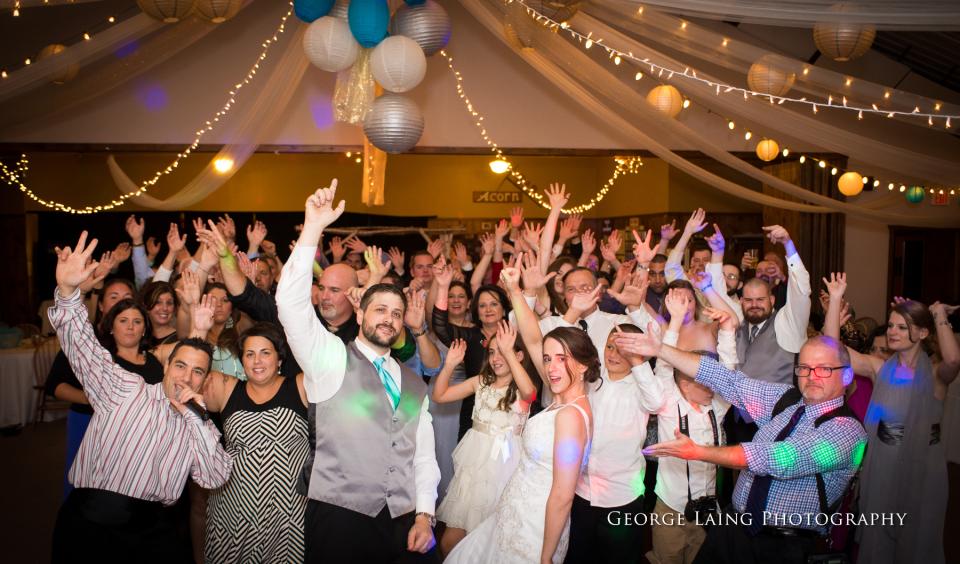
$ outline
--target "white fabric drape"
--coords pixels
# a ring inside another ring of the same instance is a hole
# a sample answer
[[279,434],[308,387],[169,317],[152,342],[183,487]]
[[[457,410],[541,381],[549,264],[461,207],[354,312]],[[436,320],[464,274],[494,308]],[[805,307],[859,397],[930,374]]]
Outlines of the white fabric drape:
[[[146,194],[130,199],[136,204],[158,210],[181,210],[202,200],[220,188],[247,160],[257,149],[259,140],[269,137],[271,130],[279,126],[288,109],[290,101],[298,89],[309,64],[302,47],[302,39],[306,26],[297,26],[296,30],[289,30],[275,47],[278,51],[274,54],[278,59],[275,67],[269,76],[260,76],[255,79],[260,89],[244,102],[241,97],[229,116],[228,138],[235,140],[209,159],[211,163],[218,158],[231,158],[235,165],[226,175],[216,172],[212,166],[208,166],[174,195],[162,200]],[[122,169],[112,155],[107,160],[109,170],[120,192],[129,193],[137,190],[137,186]],[[205,158],[194,153],[191,158]]]
[[[875,25],[878,29],[903,30],[960,30],[960,4],[954,0],[861,0],[857,2],[843,2],[835,0],[708,0],[638,0],[633,2],[637,10],[640,6],[652,6],[676,13],[718,20],[748,22],[778,26],[812,27],[815,23],[826,22],[866,23]],[[835,8],[839,4],[843,5],[842,11]]]
[[[536,69],[559,86],[561,90],[613,125],[636,135],[640,147],[646,148],[669,163],[725,192],[765,205],[804,211],[839,211],[887,223],[930,226],[956,225],[960,223],[951,209],[945,214],[917,213],[913,210],[881,211],[839,201],[813,193],[768,174],[718,148],[684,125],[659,113],[647,104],[642,96],[622,82],[580,49],[555,33],[541,30],[537,33],[534,50],[524,49],[520,55]],[[816,205],[796,204],[761,194],[718,177],[666,149],[673,139],[685,141],[709,156],[772,187]],[[493,33],[506,42],[503,34],[501,5],[480,0],[461,0],[462,4]],[[643,131],[634,124],[643,124]]]

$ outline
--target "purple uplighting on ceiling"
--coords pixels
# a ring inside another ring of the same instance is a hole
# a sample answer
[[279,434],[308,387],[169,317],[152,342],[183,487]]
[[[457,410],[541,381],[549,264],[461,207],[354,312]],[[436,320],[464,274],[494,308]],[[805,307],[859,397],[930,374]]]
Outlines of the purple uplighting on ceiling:
[[330,128],[334,122],[332,105],[332,101],[328,98],[312,97],[310,104],[310,109],[313,120],[316,127],[321,130]]
[[165,89],[155,84],[149,84],[138,87],[137,96],[142,105],[147,109],[151,111],[158,111],[166,108],[168,104],[168,96]]
[[139,44],[134,40],[121,46],[116,50],[115,55],[117,58],[122,59],[127,57],[135,53],[139,49]]

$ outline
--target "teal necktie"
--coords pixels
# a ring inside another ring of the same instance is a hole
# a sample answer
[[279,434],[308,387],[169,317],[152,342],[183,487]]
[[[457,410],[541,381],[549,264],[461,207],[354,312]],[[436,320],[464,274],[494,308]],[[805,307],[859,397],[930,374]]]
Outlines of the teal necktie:
[[386,359],[385,357],[378,357],[373,363],[392,404],[394,410],[396,409],[400,398],[400,392],[392,377],[384,366]]

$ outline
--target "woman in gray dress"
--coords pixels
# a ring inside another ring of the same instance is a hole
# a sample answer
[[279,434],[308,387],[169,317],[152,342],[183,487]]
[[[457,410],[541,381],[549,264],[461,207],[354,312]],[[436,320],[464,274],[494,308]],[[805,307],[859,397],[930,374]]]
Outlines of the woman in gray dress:
[[[919,302],[896,299],[889,316],[886,335],[888,347],[894,354],[887,361],[849,349],[854,373],[872,378],[874,389],[864,422],[868,435],[868,444],[861,474],[860,493],[860,513],[906,514],[903,524],[895,518],[892,525],[879,523],[858,528],[859,564],[896,563],[944,563],[943,530],[947,499],[947,470],[943,444],[940,440],[940,425],[947,388],[960,372],[960,348],[946,317],[958,307],[935,303],[928,308]],[[829,336],[838,337],[841,301],[846,285],[845,275],[839,274],[827,282],[831,300],[824,331]],[[933,340],[939,345],[940,362],[932,361],[928,353]]]

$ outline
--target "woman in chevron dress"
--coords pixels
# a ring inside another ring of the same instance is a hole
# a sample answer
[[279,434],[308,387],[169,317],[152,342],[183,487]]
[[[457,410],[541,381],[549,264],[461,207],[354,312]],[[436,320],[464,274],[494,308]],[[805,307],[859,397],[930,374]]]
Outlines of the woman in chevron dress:
[[220,411],[223,420],[226,449],[235,459],[229,482],[209,495],[204,558],[207,563],[283,563],[304,561],[304,517],[306,498],[297,492],[296,483],[308,453],[307,403],[301,373],[294,378],[283,378],[279,373],[285,348],[282,330],[270,323],[258,323],[241,337],[242,362],[247,378],[246,382],[214,372],[208,377],[203,396],[210,411]]

